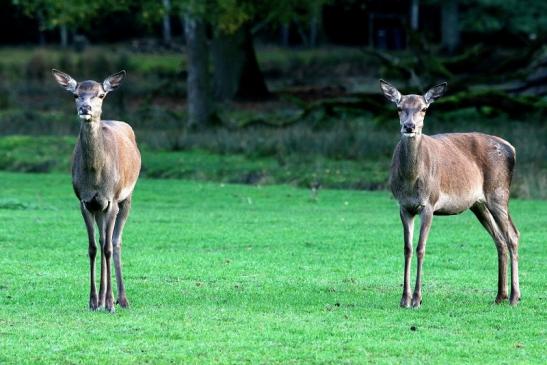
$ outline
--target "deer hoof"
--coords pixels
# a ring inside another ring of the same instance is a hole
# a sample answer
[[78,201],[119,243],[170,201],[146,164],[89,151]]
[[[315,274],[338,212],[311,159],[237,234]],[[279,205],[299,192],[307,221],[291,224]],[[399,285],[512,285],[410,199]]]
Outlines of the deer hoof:
[[510,302],[509,300],[510,305],[515,306],[519,303],[521,299],[520,295],[511,295]]
[[409,308],[411,305],[411,297],[408,295],[403,295],[401,300],[400,305],[403,308]]
[[106,299],[106,303],[105,310],[111,313],[114,313],[115,309],[114,303],[113,299],[109,298],[111,299]]
[[495,300],[495,303],[498,304],[502,303],[504,300],[508,299],[508,298],[507,294],[498,294]]
[[90,297],[89,305],[89,309],[93,311],[95,311],[97,310],[99,306],[98,305],[98,301],[96,297]]
[[124,297],[122,298],[118,298],[117,302],[116,303],[120,305],[123,308],[128,308],[129,306],[129,304],[126,298]]
[[418,308],[420,307],[422,303],[422,299],[420,295],[415,294],[412,299],[412,307],[414,308]]

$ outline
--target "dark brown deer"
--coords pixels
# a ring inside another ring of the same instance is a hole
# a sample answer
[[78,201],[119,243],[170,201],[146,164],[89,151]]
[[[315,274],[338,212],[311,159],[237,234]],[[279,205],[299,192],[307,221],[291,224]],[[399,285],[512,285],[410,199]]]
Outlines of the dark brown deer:
[[[518,272],[518,249],[519,233],[512,221],[508,207],[510,188],[515,160],[515,150],[512,145],[499,137],[478,133],[454,133],[429,136],[421,133],[427,109],[432,102],[444,94],[447,84],[443,83],[431,88],[423,95],[402,95],[395,87],[380,79],[381,88],[386,98],[396,104],[401,126],[401,139],[394,151],[390,174],[391,191],[399,203],[404,235],[404,250],[405,262],[403,295],[400,303],[402,307],[420,307],[422,300],[422,272],[427,238],[431,226],[433,215],[454,215],[469,209],[473,212],[494,240],[498,255],[498,290],[495,302],[499,303],[508,298],[507,291],[507,250],[511,257],[511,291],[510,304],[515,305],[520,299]],[[415,215],[420,215],[421,224],[417,250],[418,262],[414,292],[411,298],[410,277],[414,220]]]
[[[122,232],[130,210],[133,190],[140,171],[141,159],[132,128],[125,122],[101,120],[102,104],[106,94],[118,87],[125,75],[125,70],[108,77],[101,83],[94,81],[84,81],[79,83],[67,74],[56,70],[51,70],[57,82],[74,96],[78,115],[81,120],[80,132],[73,155],[72,172],[72,182],[75,193],[80,202],[80,206],[87,230],[89,243],[90,275],[90,295],[89,306],[91,310],[104,309],[114,313],[114,306],[111,282],[111,256],[113,255],[118,292],[118,302],[122,308],[128,306],[122,275],[122,262],[121,258]],[[98,225],[101,250],[101,278],[98,296],[95,285],[95,266],[96,248],[94,222]]]

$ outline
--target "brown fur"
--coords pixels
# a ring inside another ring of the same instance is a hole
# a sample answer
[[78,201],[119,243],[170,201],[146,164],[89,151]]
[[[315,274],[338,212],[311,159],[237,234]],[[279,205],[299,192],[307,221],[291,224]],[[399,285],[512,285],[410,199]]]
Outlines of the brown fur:
[[[438,85],[423,96],[415,95],[402,95],[392,86],[382,81],[381,85],[385,95],[398,106],[402,129],[402,137],[394,152],[390,175],[390,182],[392,193],[399,202],[405,245],[405,267],[403,295],[401,301],[403,307],[419,307],[422,299],[421,286],[422,265],[428,235],[433,215],[452,215],[471,209],[493,238],[498,252],[498,294],[496,298],[497,304],[507,298],[507,250],[511,255],[511,271],[512,277],[511,304],[517,304],[520,299],[520,291],[518,277],[518,242],[519,234],[510,217],[508,206],[511,182],[515,160],[515,150],[508,142],[498,137],[477,133],[456,133],[428,136],[421,133],[425,111],[432,101],[441,96],[446,86]],[[417,249],[418,265],[414,295],[410,298],[410,265],[412,254],[412,240],[414,216],[420,214],[421,220],[420,236]]]
[[[130,210],[132,193],[140,171],[141,159],[133,130],[126,122],[101,120],[102,100],[107,93],[118,86],[125,72],[118,73],[108,78],[101,84],[94,81],[85,81],[78,84],[67,74],[54,70],[54,76],[60,84],[75,95],[77,111],[82,119],[80,132],[73,155],[72,174],[72,182],[75,193],[81,203],[81,211],[88,231],[90,266],[90,300],[89,305],[92,310],[104,308],[112,312],[114,307],[111,283],[110,260],[113,253],[118,287],[118,302],[123,308],[128,306],[122,274],[121,257],[121,244],[123,228]],[[97,295],[95,284],[95,267],[96,247],[94,229],[95,222],[99,230],[101,250],[101,276],[99,294]]]

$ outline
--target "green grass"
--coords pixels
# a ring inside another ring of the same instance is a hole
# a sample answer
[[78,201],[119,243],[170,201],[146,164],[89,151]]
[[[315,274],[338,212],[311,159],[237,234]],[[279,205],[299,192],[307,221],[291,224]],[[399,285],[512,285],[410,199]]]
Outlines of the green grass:
[[522,234],[520,254],[522,301],[518,307],[492,304],[496,293],[497,261],[493,243],[471,214],[435,218],[426,255],[423,308],[416,310],[399,309],[402,278],[402,237],[396,202],[385,192],[321,191],[315,200],[307,190],[283,186],[254,187],[170,180],[140,180],[135,193],[133,211],[127,226],[124,243],[124,268],[130,308],[112,314],[88,311],[88,263],[85,230],[67,174],[24,174],[0,172],[0,359],[0,363],[230,363],[546,363],[545,248],[547,203],[540,201],[513,201],[511,206],[514,219]]

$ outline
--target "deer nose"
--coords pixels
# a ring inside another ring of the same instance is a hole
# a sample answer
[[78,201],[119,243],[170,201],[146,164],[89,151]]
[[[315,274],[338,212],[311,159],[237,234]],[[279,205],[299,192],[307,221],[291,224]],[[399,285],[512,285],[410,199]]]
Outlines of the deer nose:
[[91,114],[91,106],[87,105],[81,105],[79,109],[79,114],[85,115],[90,114]]
[[405,122],[403,126],[406,133],[411,133],[415,131],[416,125],[412,122]]

